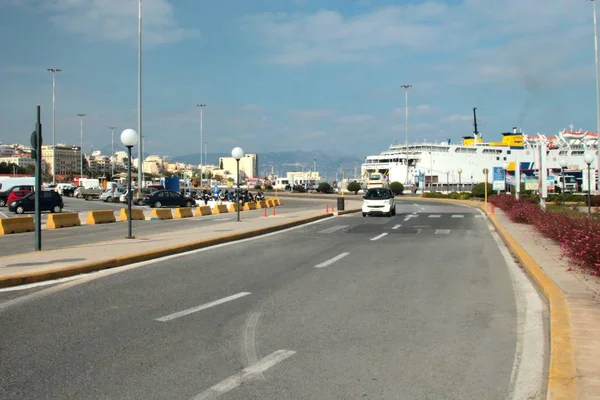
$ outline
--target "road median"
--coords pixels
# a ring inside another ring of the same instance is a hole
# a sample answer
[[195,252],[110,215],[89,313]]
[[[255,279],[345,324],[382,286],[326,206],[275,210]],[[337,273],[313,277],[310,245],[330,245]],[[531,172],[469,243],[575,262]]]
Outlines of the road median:
[[[254,237],[286,229],[327,218],[332,217],[332,212],[310,216],[287,222],[214,237],[210,237],[194,241],[187,241],[136,253],[127,253],[123,250],[122,255],[109,257],[91,261],[71,264],[59,267],[43,267],[26,270],[22,272],[8,273],[0,277],[0,288],[15,286],[62,278],[108,269],[176,254],[221,244]],[[37,265],[53,263],[44,255],[49,252],[42,252],[38,253],[28,253],[39,259],[45,259],[47,262],[31,262]],[[76,252],[85,252],[89,246],[80,246],[76,248],[67,249],[73,258]],[[120,246],[126,249],[131,249],[131,242],[128,242],[129,246]],[[59,257],[62,255],[54,251],[48,251]],[[110,246],[110,242],[105,242],[102,247]],[[115,250],[109,253],[115,254],[119,252]]]

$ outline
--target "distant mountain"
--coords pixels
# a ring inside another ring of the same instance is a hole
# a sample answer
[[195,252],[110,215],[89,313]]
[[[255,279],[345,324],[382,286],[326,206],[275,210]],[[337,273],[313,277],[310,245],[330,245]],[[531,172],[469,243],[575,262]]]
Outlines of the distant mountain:
[[[259,173],[261,176],[273,173],[284,176],[286,172],[293,171],[312,170],[316,159],[316,168],[320,173],[321,177],[328,180],[333,180],[340,169],[340,162],[342,162],[345,176],[350,178],[354,176],[354,171],[356,166],[357,173],[360,174],[360,166],[363,161],[363,157],[344,155],[337,155],[320,151],[291,151],[287,152],[277,152],[259,153],[258,157]],[[173,161],[188,163],[199,164],[200,157],[198,153],[173,157]],[[208,153],[208,163],[214,165],[218,164],[219,157],[226,157],[230,154],[216,153]]]

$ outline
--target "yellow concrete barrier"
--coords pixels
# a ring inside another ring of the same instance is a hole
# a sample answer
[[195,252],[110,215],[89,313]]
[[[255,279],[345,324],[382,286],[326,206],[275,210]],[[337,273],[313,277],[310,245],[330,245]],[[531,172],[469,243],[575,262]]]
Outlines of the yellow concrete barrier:
[[[141,209],[132,209],[132,220],[145,220],[145,216],[143,210]],[[120,210],[119,219],[121,221],[127,221],[128,217],[127,208],[123,208]]]
[[256,210],[257,206],[258,205],[254,202],[248,202],[244,204],[243,210]]
[[116,222],[114,211],[110,210],[99,210],[95,211],[89,211],[86,220],[86,224],[90,225]]
[[34,231],[34,217],[30,216],[25,217],[20,217],[6,218],[0,219],[0,235],[16,233],[29,232]]
[[154,208],[153,210],[152,208],[151,218],[161,220],[166,220],[173,219],[173,216],[170,209],[168,209]]
[[198,207],[197,207],[195,212],[195,216],[199,216],[212,215],[212,211],[210,207],[211,206],[200,206]]
[[[238,208],[238,204],[236,203],[231,203],[230,205],[229,203],[228,210],[230,212],[237,212]],[[242,210],[241,208],[240,210]]]
[[228,213],[228,209],[226,205],[222,204],[220,205],[215,205],[212,210],[213,214],[217,214]]
[[67,227],[80,226],[81,224],[78,213],[58,213],[54,214],[49,214],[47,219],[46,226],[46,230],[55,229]]
[[274,200],[272,199],[266,199],[266,203],[268,207],[274,207]]
[[193,217],[193,215],[191,207],[179,207],[174,210],[174,218],[179,219],[184,218],[188,218]]
[[276,198],[274,199],[273,200],[275,206],[280,206],[281,204],[281,202],[279,198]]
[[266,201],[264,200],[257,203],[257,208],[267,208],[268,206]]

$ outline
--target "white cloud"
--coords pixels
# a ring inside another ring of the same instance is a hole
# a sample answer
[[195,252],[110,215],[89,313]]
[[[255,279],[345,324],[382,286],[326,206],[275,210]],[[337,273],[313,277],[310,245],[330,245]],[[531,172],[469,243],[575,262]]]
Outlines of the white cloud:
[[332,109],[324,108],[322,109],[297,110],[290,110],[289,113],[294,116],[307,119],[321,118],[330,116],[334,114],[334,110]]
[[[434,111],[434,109],[431,105],[419,105],[415,107],[409,107],[409,116],[412,114],[416,113],[421,114],[426,114]],[[399,117],[404,117],[406,113],[406,108],[404,107],[398,107],[392,111],[392,116]]]
[[[133,43],[137,43],[138,8],[136,1],[110,0],[49,0],[44,2],[42,7],[51,14],[49,19],[56,27],[75,34],[83,35],[95,40]],[[166,0],[144,0],[142,9],[143,43],[149,45],[156,45],[174,42],[197,36],[200,32],[196,29],[186,29],[179,26],[175,20],[172,4]]]
[[453,123],[460,122],[471,121],[473,117],[470,115],[452,114],[452,115],[442,118],[441,122],[446,123]]
[[241,110],[251,112],[257,112],[264,111],[265,109],[265,107],[259,105],[253,104],[247,104],[243,106],[242,105]]
[[338,117],[335,121],[336,123],[343,124],[349,124],[362,123],[373,120],[375,118],[371,115],[346,115],[348,116],[344,116]]

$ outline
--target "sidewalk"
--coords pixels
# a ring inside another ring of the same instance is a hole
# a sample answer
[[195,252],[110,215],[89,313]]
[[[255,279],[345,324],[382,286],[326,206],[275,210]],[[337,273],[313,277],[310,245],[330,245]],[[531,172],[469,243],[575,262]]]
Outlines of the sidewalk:
[[[150,231],[143,232],[139,230],[135,233],[135,239],[118,239],[38,252],[34,252],[0,257],[0,287],[4,287],[65,277],[124,265],[240,239],[252,237],[334,215],[323,210],[310,209],[286,213],[274,216],[255,218],[248,218],[237,221],[224,222],[213,229],[207,229],[203,226],[155,234]],[[347,202],[347,209],[357,209],[357,203]],[[245,215],[262,211],[244,211]]]
[[[552,241],[541,236],[532,226],[514,223],[509,220],[502,211],[496,208],[495,218],[541,268],[565,295],[571,328],[571,335],[574,349],[575,369],[575,380],[580,400],[600,400],[600,278],[588,275],[571,266],[568,259],[562,258],[559,246]],[[551,330],[560,328],[552,323]]]

